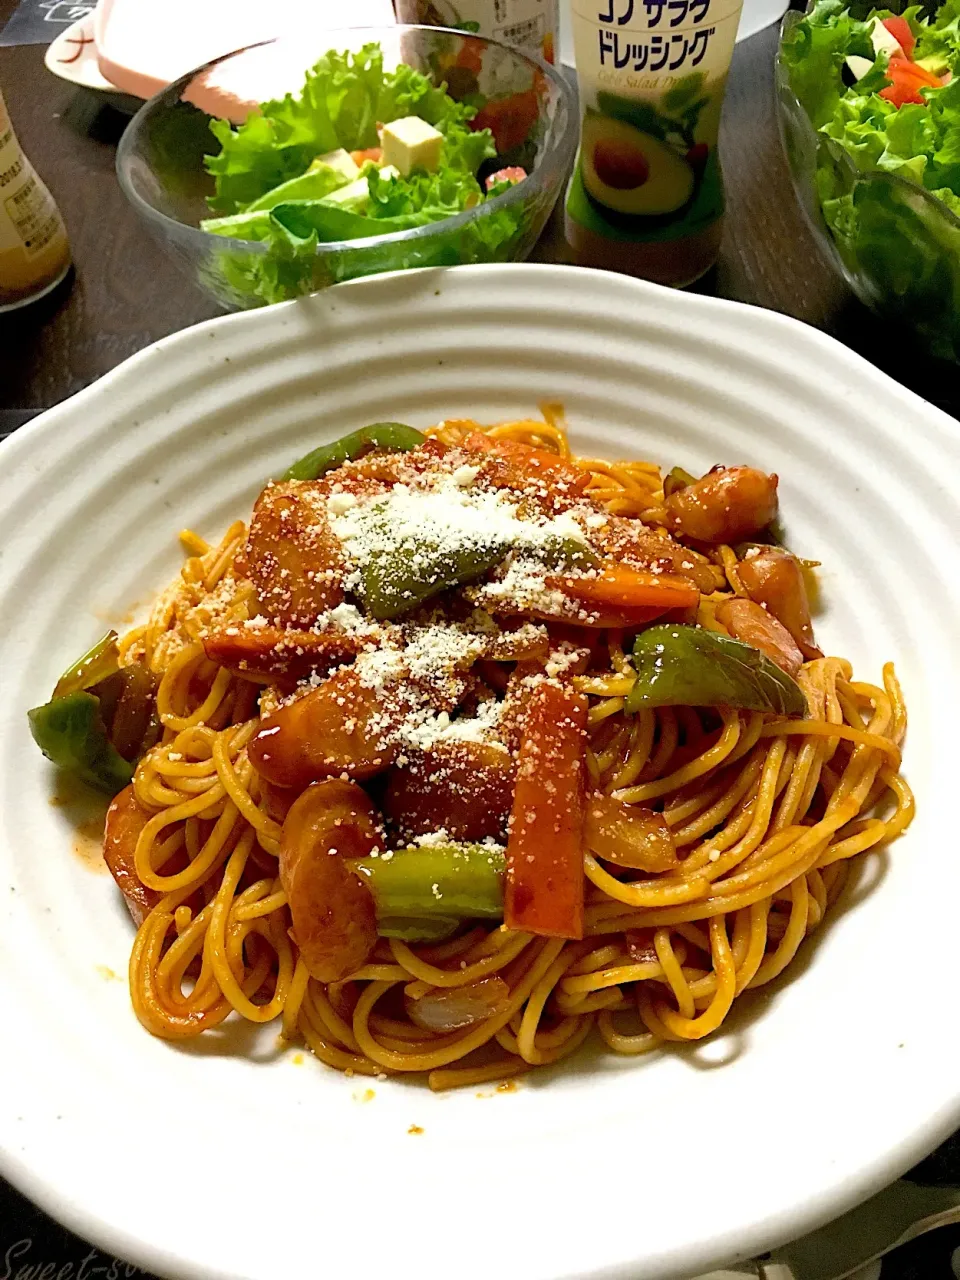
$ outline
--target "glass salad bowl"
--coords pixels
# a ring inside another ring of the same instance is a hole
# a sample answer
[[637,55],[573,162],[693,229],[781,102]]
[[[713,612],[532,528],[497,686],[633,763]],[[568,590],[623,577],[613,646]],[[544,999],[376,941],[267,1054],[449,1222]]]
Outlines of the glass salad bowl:
[[[793,89],[783,54],[784,39],[803,18],[795,11],[784,15],[777,64],[778,116],[783,147],[801,206],[822,250],[862,302],[884,318],[906,325],[931,353],[947,360],[960,361],[960,220],[944,202],[917,181],[879,168],[861,170],[840,144],[816,130]],[[867,0],[852,0],[849,6],[852,16],[861,21],[876,7]],[[824,216],[823,200],[838,202],[828,206],[833,214],[831,227]],[[888,6],[894,13],[906,7],[896,1]],[[852,216],[839,216],[837,211],[845,208]],[[936,5],[925,7],[924,12],[934,12]]]
[[[413,267],[522,260],[530,253],[562,189],[576,146],[578,118],[574,91],[553,67],[493,40],[437,27],[401,25],[298,33],[228,55],[180,78],[142,106],[126,131],[117,150],[119,184],[150,231],[206,293],[225,309],[244,309],[289,299],[351,278]],[[434,172],[398,174],[395,167],[364,182],[381,157],[359,154],[377,143],[381,122],[421,113],[447,134]],[[368,187],[383,201],[377,217],[353,203],[331,214],[328,201],[302,198],[323,195],[328,163],[359,166],[361,195],[367,203]],[[467,107],[477,114],[455,134],[468,157],[467,167],[448,174],[444,159],[453,146],[447,120],[468,114]],[[210,127],[222,115],[237,124],[256,115],[252,129],[230,135],[225,123]],[[517,167],[527,174],[521,181],[497,178],[500,170]],[[493,143],[471,141],[467,132],[489,127]],[[214,217],[223,235],[202,228],[201,223]],[[476,170],[465,187],[457,186],[467,169]],[[304,97],[306,72],[317,68]],[[289,184],[299,173],[307,183]],[[251,202],[261,211],[249,217]]]

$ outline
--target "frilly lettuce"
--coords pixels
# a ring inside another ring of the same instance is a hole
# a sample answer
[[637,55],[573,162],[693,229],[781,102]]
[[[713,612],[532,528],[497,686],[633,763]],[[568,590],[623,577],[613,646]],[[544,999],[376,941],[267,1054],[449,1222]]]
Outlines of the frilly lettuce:
[[811,11],[786,34],[781,49],[781,57],[789,70],[791,86],[815,127],[820,127],[831,120],[844,93],[842,67],[847,56],[856,55],[873,60],[874,55],[868,24],[854,20],[842,0],[820,0]]
[[913,18],[911,24],[919,39],[914,52],[914,58],[919,61],[937,60],[949,67],[954,65],[960,51],[960,0],[948,0],[939,8],[933,22],[922,24],[916,19],[917,9],[907,11]]
[[[932,19],[923,19],[918,5],[902,12],[917,37],[913,58],[952,76],[944,87],[923,89],[924,104],[907,104],[898,108],[878,95],[888,80],[886,54],[875,56],[870,37],[870,18],[891,16],[891,10],[876,10],[859,22],[840,0],[822,0],[784,36],[780,55],[792,88],[819,136],[816,182],[824,219],[845,262],[858,276],[867,278],[888,311],[899,311],[921,332],[935,352],[955,359],[960,353],[960,230],[900,178],[927,190],[960,218],[960,0],[947,0]],[[844,62],[852,54],[872,60],[873,68],[853,84],[844,83]]]
[[[421,265],[494,260],[504,256],[511,240],[522,232],[523,212],[515,206],[422,245],[371,246],[359,271],[335,262],[322,268],[316,258],[317,243],[361,240],[431,224],[471,208],[486,197],[476,177],[480,165],[497,154],[490,131],[468,128],[475,108],[455,101],[407,64],[385,74],[381,49],[372,43],[357,53],[327,53],[308,74],[302,94],[266,103],[239,128],[217,119],[210,126],[222,149],[206,161],[216,183],[209,207],[223,216],[206,220],[202,228],[220,235],[266,243],[266,253],[227,249],[210,264],[241,302],[281,300],[351,275]],[[416,171],[407,178],[383,178],[373,165],[366,168],[370,198],[364,209],[344,208],[327,198],[347,181],[329,166],[313,164],[317,157],[340,148],[352,151],[378,145],[376,125],[415,113],[445,134],[441,163],[437,173]]]
[[221,145],[221,153],[208,159],[208,168],[216,180],[215,194],[210,200],[211,209],[225,213],[238,213],[280,184],[303,173],[317,156],[342,148],[349,151],[377,146],[376,124],[415,114],[445,132],[459,125],[463,131],[474,110],[456,102],[413,68],[403,64],[385,76],[381,47],[371,43],[356,53],[327,52],[307,74],[302,93],[263,104],[242,126],[234,127],[226,120],[214,120],[210,127]]

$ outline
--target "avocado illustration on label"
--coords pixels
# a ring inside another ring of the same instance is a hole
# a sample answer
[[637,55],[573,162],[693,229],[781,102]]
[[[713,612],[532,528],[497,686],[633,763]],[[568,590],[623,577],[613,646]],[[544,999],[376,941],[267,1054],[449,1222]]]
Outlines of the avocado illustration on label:
[[692,197],[698,176],[690,163],[667,143],[621,119],[589,112],[583,122],[581,149],[581,167],[584,186],[589,196],[601,206],[620,214],[656,216],[672,213],[684,207]]

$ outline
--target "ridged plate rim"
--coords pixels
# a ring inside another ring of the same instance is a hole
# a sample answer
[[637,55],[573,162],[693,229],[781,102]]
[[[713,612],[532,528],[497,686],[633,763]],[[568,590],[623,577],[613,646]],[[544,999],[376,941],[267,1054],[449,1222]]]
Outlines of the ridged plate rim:
[[[375,379],[402,378],[403,341],[421,364],[432,343],[456,353],[457,324],[485,332],[526,324],[544,339],[540,352],[526,351],[524,357],[548,370],[558,360],[549,341],[551,326],[558,348],[582,331],[585,351],[593,335],[610,333],[610,377],[627,378],[631,358],[627,336],[663,355],[663,363],[645,371],[654,402],[667,404],[689,369],[692,382],[707,367],[728,370],[716,375],[715,404],[726,413],[741,395],[745,440],[769,408],[742,395],[746,388],[775,399],[775,386],[782,381],[783,453],[806,448],[803,435],[824,430],[803,417],[803,405],[833,404],[836,416],[819,447],[842,468],[869,437],[878,452],[864,454],[865,487],[874,467],[884,484],[900,486],[889,512],[891,528],[900,520],[920,552],[936,563],[916,562],[917,583],[927,574],[931,588],[957,578],[957,508],[948,490],[949,478],[960,473],[960,426],[833,340],[787,317],[729,302],[673,292],[617,276],[571,268],[527,265],[461,268],[399,274],[355,282],[291,304],[215,319],[162,340],[22,429],[0,448],[0,597],[42,551],[43,535],[57,523],[56,500],[83,513],[84,475],[96,462],[82,456],[111,423],[123,419],[130,433],[116,438],[110,456],[116,474],[146,474],[168,431],[184,430],[176,411],[177,397],[245,383],[241,355],[252,360],[248,403],[269,422],[269,406],[256,400],[259,371],[298,357],[305,335],[322,334],[314,380],[327,381],[349,400],[353,375],[337,378],[337,370],[366,353]],[[917,991],[917,1050],[881,1062],[881,1082],[855,1082],[848,1110],[877,1105],[876,1132],[870,1150],[835,1152],[821,1165],[806,1151],[807,1167],[798,1173],[788,1161],[758,1162],[753,1182],[738,1196],[721,1163],[710,1169],[709,1189],[691,1201],[693,1211],[662,1228],[677,1200],[661,1192],[639,1199],[637,1222],[624,1225],[616,1216],[627,1205],[622,1185],[595,1188],[584,1172],[584,1195],[593,1189],[616,1221],[608,1222],[563,1203],[563,1182],[553,1169],[570,1145],[560,1116],[523,1153],[536,1177],[517,1167],[504,1185],[509,1191],[516,1176],[530,1196],[532,1216],[569,1214],[563,1231],[529,1243],[529,1231],[508,1232],[511,1254],[486,1240],[471,1239],[467,1256],[428,1265],[405,1254],[397,1259],[395,1274],[441,1275],[445,1266],[471,1278],[498,1262],[501,1272],[545,1280],[573,1277],[683,1276],[726,1259],[747,1256],[832,1219],[894,1178],[960,1123],[960,1085],[943,1066],[960,1043],[960,1033],[932,1027],[956,979],[957,967],[933,937],[927,958],[942,964]],[[0,1170],[42,1206],[84,1236],[160,1274],[197,1277],[228,1275],[270,1276],[274,1244],[257,1240],[248,1246],[244,1266],[222,1271],[203,1256],[196,1227],[183,1224],[191,1209],[164,1229],[129,1224],[132,1207],[100,1202],[80,1176],[84,1143],[97,1128],[88,1117],[70,1116],[60,1132],[42,1107],[63,1095],[65,1115],[73,1102],[69,1063],[50,1061],[57,1039],[16,1002],[22,987],[0,941],[0,990],[25,1019],[10,1036],[0,1061],[0,1095],[22,1087],[29,1068],[36,1070],[35,1116],[18,1122],[12,1107],[0,1104]],[[455,1214],[458,1197],[478,1190],[482,1171],[496,1187],[496,1163],[487,1149],[470,1148],[482,1168],[462,1172],[462,1183],[446,1186],[431,1167],[430,1148],[378,1137],[374,1107],[351,1114],[346,1127],[356,1126],[358,1143],[382,1141],[384,1158],[401,1160],[403,1184],[427,1188],[440,1202],[429,1206],[433,1222],[438,1211]],[[930,707],[931,741],[910,742],[907,763],[938,777],[943,753],[951,746],[943,730],[950,710],[958,708],[956,676],[944,672],[944,708]],[[939,605],[941,613],[895,621],[905,634],[941,657],[960,620],[950,599]],[[92,1168],[104,1171],[136,1149],[126,1126],[106,1108]],[[642,1154],[644,1118],[625,1117],[626,1133],[637,1148],[610,1147],[605,1153],[614,1182],[632,1178]],[[404,1220],[400,1204],[382,1204],[374,1221],[358,1209],[347,1223],[353,1233],[377,1226],[370,1236],[399,1231]],[[43,763],[20,751],[22,736],[10,716],[0,720],[0,760],[16,750],[26,776],[42,776]],[[721,1130],[726,1150],[739,1132],[744,1142],[756,1142],[763,1129],[756,1121],[775,1100],[763,1098],[741,1129]],[[298,1261],[316,1235],[314,1225],[287,1224],[286,1246]],[[466,350],[461,355],[465,384],[495,378],[496,372]],[[789,989],[790,1002],[806,1008],[820,979],[810,972]],[[532,1111],[549,1095],[532,1086],[506,1104]],[[523,356],[523,337],[518,337],[518,375],[504,371],[503,396],[517,398]],[[17,652],[0,630],[0,669],[16,673]],[[71,637],[50,636],[50,671],[55,674],[64,648],[71,652]],[[574,1134],[570,1172],[575,1184],[588,1153]],[[853,913],[888,911],[881,887]],[[622,1088],[623,1073],[593,1078],[591,1087],[599,1091]],[[440,1252],[454,1239],[446,1222],[434,1230],[432,1243]],[[366,1238],[367,1265],[355,1274],[373,1274],[379,1243]],[[209,1086],[208,1072],[229,1072],[230,1067],[206,1058],[196,1068]],[[232,1198],[216,1183],[212,1200],[228,1217]],[[390,359],[377,374],[376,343],[394,346]],[[646,1072],[637,1071],[636,1088],[644,1107],[657,1105],[646,1096]],[[300,1183],[292,1200],[299,1210],[310,1204],[309,1188]],[[65,960],[53,955],[28,955],[39,970]],[[592,1095],[578,1086],[569,1094],[589,1113]],[[33,511],[13,524],[25,494],[34,496]],[[709,1096],[715,1073],[704,1072],[703,1083],[690,1094]],[[18,908],[3,904],[0,921],[16,926]],[[880,494],[854,500],[881,515]],[[141,1175],[155,1195],[162,1186],[148,1168]],[[369,342],[356,341],[359,322],[371,324]],[[0,837],[0,870],[7,869],[8,842]],[[763,455],[776,448],[777,442],[757,439],[756,448]],[[326,1107],[332,1091],[317,1089],[317,1107]],[[127,1053],[126,1031],[113,1045],[114,1052]],[[64,1027],[85,1015],[64,1009]],[[404,324],[404,336],[384,327],[388,320]],[[912,835],[900,847],[922,855]],[[175,510],[170,515],[171,534],[181,524]],[[292,1154],[291,1165],[303,1173],[302,1157]],[[654,1248],[643,1237],[658,1233]],[[253,424],[225,429],[254,431]],[[90,894],[106,892],[102,882]]]

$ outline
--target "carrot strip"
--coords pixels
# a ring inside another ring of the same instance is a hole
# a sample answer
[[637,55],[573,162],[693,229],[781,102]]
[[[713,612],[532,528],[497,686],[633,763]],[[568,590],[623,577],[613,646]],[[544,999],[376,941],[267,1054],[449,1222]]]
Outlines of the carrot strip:
[[588,700],[570,687],[545,679],[530,691],[526,708],[508,843],[505,894],[505,925],[510,929],[550,936],[579,939],[583,937],[584,884],[582,834],[584,803],[584,765]]
[[616,608],[608,610],[591,606],[592,612],[582,619],[570,620],[572,625],[598,630],[621,630],[633,632],[658,619],[662,619],[665,612],[663,608]]
[[583,491],[591,481],[591,473],[547,450],[506,438],[493,438],[481,432],[471,432],[461,444],[467,450],[491,454],[513,463],[522,472],[528,474],[531,478],[553,483],[562,482]]
[[659,613],[696,606],[699,600],[699,590],[691,581],[678,575],[651,573],[608,561],[603,564],[594,576],[582,575],[558,575],[547,578],[548,587],[562,591],[567,596],[591,605],[613,610],[654,610]]
[[276,677],[304,678],[314,671],[328,672],[357,654],[362,646],[357,638],[346,633],[333,635],[267,625],[250,629],[240,625],[209,631],[203,638],[204,649],[209,659],[237,673],[254,678],[260,676],[269,681]]

